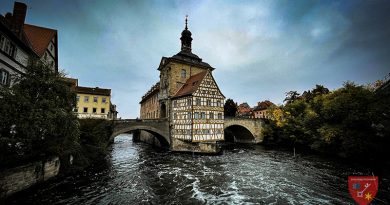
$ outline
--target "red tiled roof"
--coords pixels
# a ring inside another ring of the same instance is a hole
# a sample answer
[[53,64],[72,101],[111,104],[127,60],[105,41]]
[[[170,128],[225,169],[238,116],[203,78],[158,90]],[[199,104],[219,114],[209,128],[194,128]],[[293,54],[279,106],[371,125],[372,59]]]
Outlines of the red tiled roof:
[[37,54],[40,58],[43,55],[49,44],[52,39],[56,33],[57,31],[52,29],[41,27],[39,27],[34,25],[24,24],[24,25],[23,29],[26,36],[33,49]]
[[207,73],[207,71],[203,71],[203,72],[196,74],[190,77],[186,82],[177,92],[174,96],[174,98],[177,97],[188,95],[189,95],[196,91],[201,82],[206,75]]
[[275,104],[267,100],[266,101],[258,102],[258,107],[257,105],[254,109],[254,111],[265,110],[269,108],[271,106]]

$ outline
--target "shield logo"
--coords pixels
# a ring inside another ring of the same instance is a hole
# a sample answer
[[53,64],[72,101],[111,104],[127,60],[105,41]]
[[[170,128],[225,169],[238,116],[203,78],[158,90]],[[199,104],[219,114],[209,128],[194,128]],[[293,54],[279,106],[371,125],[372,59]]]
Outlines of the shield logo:
[[378,189],[378,177],[376,176],[349,176],[348,179],[348,188],[351,195],[354,200],[360,205],[368,205],[375,197],[377,193]]

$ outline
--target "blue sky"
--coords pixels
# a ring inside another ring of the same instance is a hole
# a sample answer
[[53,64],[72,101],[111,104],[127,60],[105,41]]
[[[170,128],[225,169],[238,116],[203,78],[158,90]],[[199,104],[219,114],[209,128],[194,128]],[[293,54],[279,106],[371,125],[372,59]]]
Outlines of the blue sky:
[[[366,84],[385,77],[390,71],[390,5],[390,1],[287,1],[151,1],[147,1],[35,0],[20,0],[28,5],[26,23],[57,29],[59,34],[59,65],[72,77],[79,79],[79,85],[84,86],[112,88],[112,102],[118,105],[119,115],[124,118],[136,118],[139,114],[139,102],[142,96],[159,78],[158,66],[162,56],[172,56],[180,51],[180,34],[184,27],[184,16],[189,14],[189,28],[193,35],[193,52],[216,69],[213,74],[221,90],[225,96],[239,102],[248,102],[252,107],[256,102],[268,99],[278,104],[282,104],[286,91],[295,90],[301,93],[312,88],[319,83],[331,89],[339,88],[347,80],[362,84]],[[0,8],[2,14],[13,10],[13,1],[2,1]]]

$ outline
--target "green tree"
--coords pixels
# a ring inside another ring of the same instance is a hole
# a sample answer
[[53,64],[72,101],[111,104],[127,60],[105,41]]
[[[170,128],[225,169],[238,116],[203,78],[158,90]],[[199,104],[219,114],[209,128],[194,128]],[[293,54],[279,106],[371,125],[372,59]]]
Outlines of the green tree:
[[237,110],[237,105],[233,100],[229,98],[229,99],[226,100],[224,107],[224,115],[227,117],[235,117]]
[[324,85],[318,85],[318,83],[314,89],[312,89],[311,93],[315,96],[313,97],[320,95],[328,94],[329,93],[329,89],[323,86]]
[[285,97],[284,102],[288,103],[286,104],[291,103],[296,100],[299,99],[300,95],[297,91],[290,91],[286,93],[286,99]]
[[298,95],[293,91],[288,93],[288,103],[280,108],[283,111],[271,110],[271,121],[266,130],[266,135],[278,135],[270,137],[277,140],[277,142],[293,146],[299,145],[307,147],[317,151],[332,154],[337,154],[343,157],[361,159],[373,159],[390,154],[388,148],[390,145],[390,110],[387,108],[390,103],[390,95],[383,93],[376,93],[371,89],[366,86],[360,86],[350,82],[346,82],[343,87],[331,92],[322,85],[318,85],[313,89],[306,92],[300,97],[293,97]]
[[12,77],[15,83],[12,87],[0,87],[0,164],[5,166],[24,161],[52,155],[59,155],[75,146],[79,135],[79,125],[77,119],[72,110],[76,104],[75,93],[71,92],[70,87],[62,80],[63,74],[55,72],[39,60],[30,61],[24,75]]

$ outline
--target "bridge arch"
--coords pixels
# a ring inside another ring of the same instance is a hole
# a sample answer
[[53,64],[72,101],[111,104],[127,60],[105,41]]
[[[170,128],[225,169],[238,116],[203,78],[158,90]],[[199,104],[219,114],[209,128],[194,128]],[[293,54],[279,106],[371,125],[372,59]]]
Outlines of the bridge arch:
[[263,137],[262,130],[264,125],[264,121],[260,119],[256,119],[236,118],[226,118],[225,121],[224,125],[225,135],[225,141],[228,141],[240,143],[260,143],[263,141]]
[[114,138],[119,135],[121,134],[139,131],[145,131],[150,133],[154,135],[155,138],[159,141],[161,145],[165,147],[169,147],[170,143],[168,124],[167,120],[117,120],[116,122],[115,120],[115,125],[113,133],[110,138],[110,141],[113,142]]

